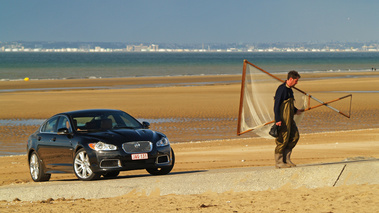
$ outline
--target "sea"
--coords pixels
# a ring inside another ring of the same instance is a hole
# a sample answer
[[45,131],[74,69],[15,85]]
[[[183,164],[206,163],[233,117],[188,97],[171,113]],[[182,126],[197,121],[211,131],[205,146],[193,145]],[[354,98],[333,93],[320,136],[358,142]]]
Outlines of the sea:
[[113,78],[159,76],[180,76],[241,74],[243,61],[245,59],[254,64],[272,73],[288,72],[290,70],[296,70],[300,72],[330,72],[371,71],[377,68],[379,72],[379,52],[189,52],[185,53],[139,52],[137,53],[133,52],[89,53],[85,52],[81,53],[29,52],[0,52],[0,81],[22,80],[27,77],[34,80],[43,79],[73,79],[96,78]]
[[[150,76],[185,76],[218,75],[241,74],[244,59],[272,73],[285,73],[291,70],[296,70],[301,73],[308,72],[362,72],[379,70],[379,52],[213,52],[163,53],[159,52],[149,53],[122,52],[114,53],[71,53],[23,52],[0,52],[0,81],[22,81],[27,77],[32,80],[53,79],[75,79],[145,77]],[[141,121],[146,120],[159,128],[159,123],[166,123],[169,128],[174,128],[179,132],[185,132],[196,137],[190,139],[194,141],[202,141],[212,139],[225,139],[237,137],[235,133],[236,118],[226,118],[223,126],[215,126],[212,122],[212,118],[203,120],[186,118],[182,119],[174,118],[168,120],[143,118],[136,118]],[[11,143],[5,143],[0,137],[0,156],[25,154],[25,141],[15,141]],[[45,119],[30,119],[28,120],[0,120],[0,126],[10,127],[21,126],[39,126]],[[315,132],[332,131],[329,129],[322,129],[323,125],[318,125],[307,128],[302,126],[303,132]],[[185,129],[185,122],[192,122],[196,126]],[[335,127],[343,128],[347,126],[346,123],[336,123]],[[179,136],[171,141],[185,142]],[[361,123],[353,117],[350,123]],[[157,130],[163,132],[168,130],[162,128]],[[203,127],[205,122],[209,123],[208,127]],[[357,128],[351,124],[352,129]],[[378,119],[371,115],[372,119]]]

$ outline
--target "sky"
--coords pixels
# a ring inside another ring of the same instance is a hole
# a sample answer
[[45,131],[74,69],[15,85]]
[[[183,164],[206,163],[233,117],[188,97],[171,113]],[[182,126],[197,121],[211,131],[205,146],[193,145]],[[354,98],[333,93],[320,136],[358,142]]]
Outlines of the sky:
[[379,1],[373,0],[239,0],[106,0],[0,0],[0,42],[19,41],[50,41],[79,42],[133,42],[156,43],[254,43],[277,42],[327,42],[331,41],[352,42],[366,42],[379,40]]

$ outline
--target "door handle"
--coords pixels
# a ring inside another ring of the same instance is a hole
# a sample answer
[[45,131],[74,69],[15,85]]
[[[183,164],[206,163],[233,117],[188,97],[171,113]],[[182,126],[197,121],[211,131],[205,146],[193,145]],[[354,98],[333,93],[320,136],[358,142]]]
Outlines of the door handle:
[[50,140],[55,142],[56,141],[56,137],[55,137]]

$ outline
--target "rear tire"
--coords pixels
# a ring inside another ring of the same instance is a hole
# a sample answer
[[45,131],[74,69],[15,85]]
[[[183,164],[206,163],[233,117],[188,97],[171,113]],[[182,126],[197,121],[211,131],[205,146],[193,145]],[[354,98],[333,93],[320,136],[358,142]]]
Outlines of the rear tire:
[[170,173],[174,166],[175,162],[175,155],[173,150],[171,147],[172,164],[173,165],[165,167],[157,168],[149,168],[145,170],[152,175],[165,175]]
[[33,180],[33,181],[38,182],[49,181],[51,174],[46,174],[44,173],[44,169],[41,161],[36,153],[37,152],[33,152],[30,157],[29,162],[29,167],[31,176]]
[[94,180],[99,178],[101,174],[93,172],[90,166],[89,158],[87,153],[86,152],[83,148],[79,150],[78,151],[75,155],[73,164],[74,170],[75,175],[80,179],[86,181]]

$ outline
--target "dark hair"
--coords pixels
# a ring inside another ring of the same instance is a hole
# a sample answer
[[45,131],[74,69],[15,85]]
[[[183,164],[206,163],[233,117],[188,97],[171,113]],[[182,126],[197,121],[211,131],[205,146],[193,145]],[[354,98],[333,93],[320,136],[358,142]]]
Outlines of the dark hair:
[[287,76],[287,80],[289,80],[291,78],[295,79],[300,78],[300,75],[297,71],[293,70],[291,71],[289,71]]

